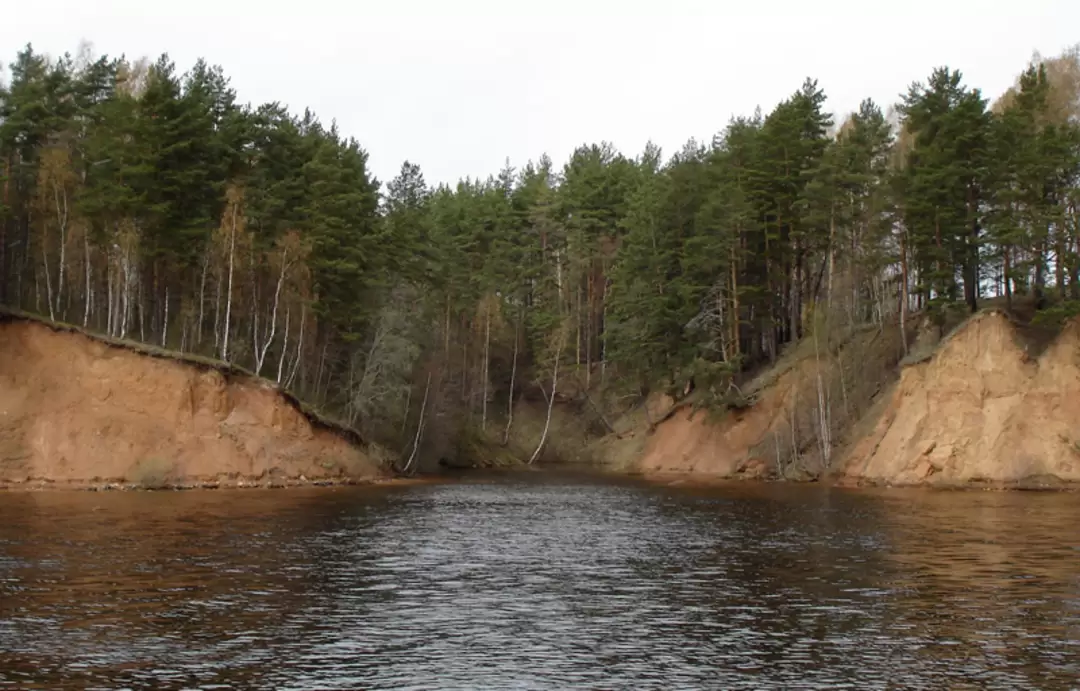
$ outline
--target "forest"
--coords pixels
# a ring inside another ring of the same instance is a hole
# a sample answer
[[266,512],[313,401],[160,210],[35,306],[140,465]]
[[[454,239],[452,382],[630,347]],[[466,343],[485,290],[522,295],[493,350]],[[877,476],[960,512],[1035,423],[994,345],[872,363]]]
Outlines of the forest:
[[949,67],[935,69],[887,105],[866,100],[854,114],[829,114],[824,89],[809,78],[770,111],[730,118],[709,142],[690,141],[669,156],[652,145],[631,156],[604,142],[580,146],[561,167],[546,157],[452,185],[431,186],[409,161],[390,182],[373,178],[364,146],[310,112],[290,113],[278,103],[242,105],[223,70],[200,61],[182,73],[166,54],[154,61],[92,55],[46,56],[27,46],[6,67],[0,101],[0,303],[109,335],[223,360],[247,368],[410,459],[432,424],[445,436],[474,434],[504,444],[514,423],[514,402],[524,397],[550,409],[558,401],[609,395],[633,402],[660,390],[679,397],[693,390],[721,405],[733,398],[742,378],[775,362],[786,346],[806,337],[831,339],[846,329],[924,317],[940,327],[951,310],[977,310],[987,299],[1026,300],[1044,312],[1077,312],[1080,289],[1080,50],[1031,60],[1006,93],[988,97]]

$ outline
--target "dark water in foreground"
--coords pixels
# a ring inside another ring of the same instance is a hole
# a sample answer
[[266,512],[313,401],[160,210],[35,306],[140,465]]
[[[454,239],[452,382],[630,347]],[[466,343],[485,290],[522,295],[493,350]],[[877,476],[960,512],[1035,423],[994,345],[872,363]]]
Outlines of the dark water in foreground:
[[0,688],[528,689],[593,688],[940,688],[1061,689],[1080,688],[1080,494],[855,492],[803,486],[739,486],[707,489],[666,488],[553,475],[525,474],[438,485],[273,491],[0,494]]

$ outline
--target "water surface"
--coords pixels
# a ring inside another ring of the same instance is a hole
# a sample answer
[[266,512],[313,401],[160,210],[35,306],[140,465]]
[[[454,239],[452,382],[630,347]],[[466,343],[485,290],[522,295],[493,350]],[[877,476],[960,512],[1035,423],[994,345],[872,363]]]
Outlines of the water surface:
[[584,477],[529,473],[405,487],[146,493],[0,493],[0,688],[216,689],[907,688],[1080,689],[1080,495],[982,492],[848,491],[811,486],[739,485],[715,488],[660,487]]

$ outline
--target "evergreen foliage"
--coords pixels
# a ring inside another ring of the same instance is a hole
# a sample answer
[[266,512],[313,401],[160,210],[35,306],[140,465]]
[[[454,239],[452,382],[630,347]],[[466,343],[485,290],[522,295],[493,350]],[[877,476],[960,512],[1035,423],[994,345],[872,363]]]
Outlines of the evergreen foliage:
[[1077,50],[1027,66],[1013,89],[992,104],[956,70],[940,67],[901,96],[894,112],[869,101],[840,122],[825,110],[825,92],[810,78],[768,113],[734,118],[707,144],[692,140],[667,160],[654,144],[630,158],[605,143],[580,146],[560,169],[546,155],[517,169],[508,164],[492,177],[430,187],[418,166],[407,162],[385,187],[370,174],[367,151],[310,112],[292,114],[279,104],[241,105],[222,69],[199,62],[182,74],[165,54],[156,61],[41,55],[28,45],[14,57],[0,96],[0,302],[109,333],[243,364],[402,448],[418,443],[425,413],[455,429],[480,429],[513,398],[546,399],[558,380],[577,382],[556,396],[574,396],[602,384],[641,394],[658,389],[679,396],[696,389],[721,402],[737,400],[731,385],[740,375],[776,360],[784,346],[812,333],[896,319],[923,309],[941,325],[958,302],[974,311],[986,297],[1028,296],[1046,310],[1080,297],[1080,58]]

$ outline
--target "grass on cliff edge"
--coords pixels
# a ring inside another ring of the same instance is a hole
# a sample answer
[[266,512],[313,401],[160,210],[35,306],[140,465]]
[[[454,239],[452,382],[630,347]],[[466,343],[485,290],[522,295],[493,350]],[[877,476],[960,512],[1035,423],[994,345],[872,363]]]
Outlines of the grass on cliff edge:
[[220,373],[228,380],[249,380],[276,391],[291,405],[307,418],[312,424],[338,434],[351,443],[363,447],[370,446],[357,430],[301,400],[292,393],[272,381],[256,375],[246,368],[214,358],[171,350],[134,340],[117,338],[96,332],[77,325],[53,320],[49,318],[0,305],[0,323],[23,321],[40,324],[56,332],[76,334],[111,347],[138,353],[149,357],[174,361],[191,365],[204,370],[213,370]]
[[[992,314],[999,314],[1005,317],[1013,327],[1012,333],[1018,345],[1032,358],[1041,355],[1080,313],[1080,301],[1074,300],[1061,301],[1049,298],[1042,310],[1037,309],[1034,298],[1030,296],[1014,296],[1010,310],[1004,297],[981,300],[978,311],[971,313],[965,303],[956,303],[949,306],[941,338],[921,329],[914,343],[910,344],[909,353],[900,363],[901,369],[928,361],[972,322]],[[913,317],[922,318],[919,313]]]

